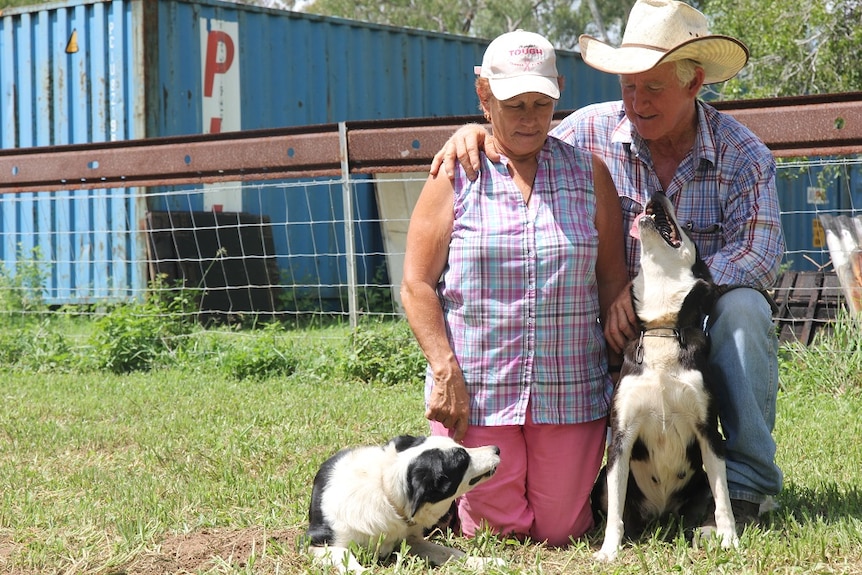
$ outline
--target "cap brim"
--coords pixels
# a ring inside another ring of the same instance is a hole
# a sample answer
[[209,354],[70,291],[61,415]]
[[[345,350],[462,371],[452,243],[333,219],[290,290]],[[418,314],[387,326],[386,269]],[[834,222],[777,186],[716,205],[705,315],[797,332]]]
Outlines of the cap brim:
[[534,92],[540,93],[548,96],[553,99],[558,100],[560,96],[560,91],[557,79],[552,79],[544,76],[528,75],[520,75],[520,76],[509,78],[489,78],[489,82],[492,93],[497,100],[506,100],[525,93]]
[[616,74],[636,74],[650,70],[662,63],[685,59],[696,60],[703,68],[705,73],[704,84],[723,82],[735,76],[747,63],[749,56],[748,50],[743,43],[729,36],[713,35],[693,39],[680,45],[669,51],[665,51],[637,46],[626,46],[615,48],[602,41],[583,34],[579,39],[582,58],[586,64],[601,71]]

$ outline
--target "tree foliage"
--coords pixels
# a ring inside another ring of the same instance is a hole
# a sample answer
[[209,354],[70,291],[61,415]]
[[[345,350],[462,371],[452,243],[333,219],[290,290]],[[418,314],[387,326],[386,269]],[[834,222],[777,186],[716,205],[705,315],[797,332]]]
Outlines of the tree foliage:
[[707,0],[703,10],[712,17],[714,30],[742,39],[752,52],[750,62],[737,79],[728,82],[725,89],[735,97],[772,97],[862,90],[862,68],[858,64],[862,51],[862,27],[860,23],[862,0],[843,0],[804,2],[797,3],[784,0]]
[[403,26],[490,39],[504,32],[520,28],[544,33],[558,48],[573,50],[576,46],[578,35],[585,30],[601,35],[602,28],[595,23],[607,21],[615,24],[628,11],[627,0],[586,0],[574,3],[570,0],[392,0],[382,3],[377,0],[315,0],[302,9],[307,12],[347,18],[376,23]]
[[[862,9],[862,0],[820,0],[805,3],[789,2],[785,0],[691,0],[692,5],[704,12],[710,20],[712,32],[735,36],[748,45],[752,53],[750,63],[736,79],[712,88],[718,98],[755,98],[862,90],[862,67],[858,63],[862,54],[862,26],[858,23]],[[580,33],[587,33],[618,45],[633,0],[410,0],[316,0],[303,7],[304,11],[397,26],[404,26],[490,39],[504,32],[520,28],[536,31],[546,36],[560,49],[575,50]]]

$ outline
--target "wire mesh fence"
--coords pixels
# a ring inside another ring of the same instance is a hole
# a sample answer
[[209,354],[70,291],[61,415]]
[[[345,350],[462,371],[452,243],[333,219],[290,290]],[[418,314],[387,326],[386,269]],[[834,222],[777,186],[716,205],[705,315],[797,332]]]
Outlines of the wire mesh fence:
[[[317,321],[356,322],[359,317],[395,318],[402,314],[399,293],[407,229],[413,206],[426,179],[426,171],[405,172],[428,161],[420,158],[405,167],[403,158],[440,146],[429,134],[450,133],[447,125],[395,131],[377,126],[348,135],[343,125],[335,129],[216,140],[208,157],[221,158],[240,145],[261,155],[262,169],[245,173],[240,165],[230,168],[236,178],[176,180],[174,176],[192,163],[189,150],[207,143],[178,141],[152,155],[163,163],[173,162],[163,182],[150,169],[139,187],[78,188],[0,193],[0,315],[49,316],[58,312],[100,316],[117,304],[143,301],[149,296],[181,295],[191,304],[172,311],[208,323],[242,323],[274,319],[300,326]],[[783,264],[785,275],[776,290],[785,299],[780,318],[794,330],[797,322],[831,321],[843,303],[843,294],[834,289],[833,258],[821,215],[856,217],[862,207],[862,156],[824,156],[778,159],[777,185],[787,248]],[[322,169],[296,176],[276,170],[283,157]],[[112,157],[143,162],[144,146],[112,149]],[[58,157],[57,165],[67,166],[95,154],[89,148]],[[42,165],[38,158],[24,155],[14,160],[23,166]],[[57,182],[75,181],[60,170],[53,176]],[[353,141],[352,167],[347,167],[348,143]],[[215,163],[206,174],[219,173]]]
[[[198,293],[199,313],[214,319],[254,314],[286,318],[308,315],[347,316],[351,296],[357,300],[360,314],[392,316],[401,312],[398,294],[409,215],[426,177],[422,172],[339,178],[248,182],[172,189],[140,188],[4,194],[0,202],[2,266],[0,273],[0,301],[7,302],[1,313],[44,313],[63,305],[98,307],[143,298],[155,279],[160,279],[158,289],[189,289]],[[862,199],[862,174],[860,158],[832,158],[779,162],[778,181],[787,246],[784,268],[798,272],[832,272],[831,258],[819,215],[859,215]],[[219,202],[234,195],[241,210],[227,212]],[[351,197],[345,202],[344,185]],[[344,210],[350,204],[352,215]]]

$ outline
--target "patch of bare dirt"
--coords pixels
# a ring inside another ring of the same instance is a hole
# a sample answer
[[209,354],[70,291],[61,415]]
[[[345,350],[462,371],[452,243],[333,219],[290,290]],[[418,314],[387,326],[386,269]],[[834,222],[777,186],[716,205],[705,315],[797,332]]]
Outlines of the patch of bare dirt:
[[[253,527],[245,529],[208,529],[186,534],[166,536],[151,549],[145,552],[117,571],[117,575],[160,575],[194,573],[228,565],[238,569],[253,566],[256,573],[275,572],[278,565],[281,572],[302,572],[305,559],[296,554],[298,538],[303,534],[301,530],[279,530],[271,531]],[[297,570],[290,569],[291,565]]]

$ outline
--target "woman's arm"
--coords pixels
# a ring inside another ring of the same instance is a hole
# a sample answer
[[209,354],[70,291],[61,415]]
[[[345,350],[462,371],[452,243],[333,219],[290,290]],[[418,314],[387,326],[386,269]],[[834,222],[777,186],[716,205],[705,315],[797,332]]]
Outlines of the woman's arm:
[[431,368],[435,381],[426,415],[429,420],[438,421],[454,432],[454,440],[459,441],[466,431],[469,412],[469,400],[460,367],[448,341],[441,304],[436,290],[439,279],[446,266],[454,219],[454,193],[451,180],[444,175],[428,177],[412,214],[408,230],[401,295],[408,322]]
[[634,336],[634,328],[636,321],[630,297],[630,283],[626,266],[622,218],[619,198],[607,167],[595,154],[593,160],[594,188],[596,196],[596,226],[599,237],[598,254],[596,268],[601,318],[605,333],[610,349],[617,354],[621,353],[627,340]]

